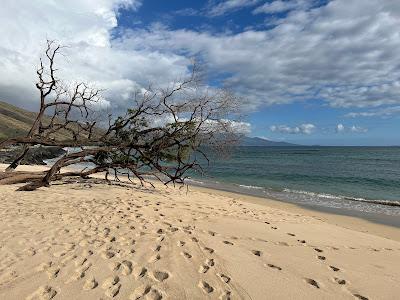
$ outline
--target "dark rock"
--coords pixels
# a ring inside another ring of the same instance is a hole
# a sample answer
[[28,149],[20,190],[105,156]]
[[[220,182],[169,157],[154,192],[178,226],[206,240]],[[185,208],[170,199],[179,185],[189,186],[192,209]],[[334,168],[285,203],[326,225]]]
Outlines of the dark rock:
[[[24,165],[45,165],[44,160],[56,158],[66,153],[64,149],[54,146],[40,146],[38,147],[34,147],[30,149],[20,164]],[[11,147],[13,148],[4,149],[0,150],[0,163],[10,163],[21,153],[22,149],[21,147]]]

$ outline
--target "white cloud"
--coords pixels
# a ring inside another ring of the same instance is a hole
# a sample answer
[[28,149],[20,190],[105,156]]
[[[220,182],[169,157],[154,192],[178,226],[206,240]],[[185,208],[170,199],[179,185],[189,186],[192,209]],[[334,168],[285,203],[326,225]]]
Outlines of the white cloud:
[[313,124],[302,124],[298,126],[292,127],[285,125],[274,125],[270,126],[270,130],[273,132],[277,132],[287,134],[309,134],[313,133],[316,129],[316,126]]
[[117,15],[120,8],[139,9],[141,2],[136,0],[82,0],[60,1],[18,1],[6,0],[1,2],[0,19],[0,98],[31,109],[37,108],[38,102],[38,94],[35,88],[36,76],[35,70],[38,65],[39,56],[43,53],[46,39],[54,39],[69,47],[63,49],[64,56],[59,56],[56,62],[59,72],[59,77],[69,80],[84,80],[106,89],[105,95],[113,104],[113,108],[126,107],[127,96],[134,89],[154,83],[165,82],[180,77],[187,72],[187,67],[189,60],[185,57],[171,53],[165,54],[155,51],[148,52],[140,50],[121,49],[113,45],[112,32],[117,27]]
[[303,10],[311,8],[315,4],[315,0],[280,0],[275,0],[277,1],[268,2],[259,7],[257,7],[254,11],[255,14],[261,13],[270,14],[286,12],[294,10]]
[[231,132],[233,133],[246,135],[250,134],[251,130],[251,124],[247,122],[238,121],[226,119],[222,119],[218,121],[219,122],[209,119],[211,120],[207,120],[204,124],[204,129],[207,130],[211,129],[216,131],[220,130],[222,132]]
[[228,123],[232,131],[233,132],[235,133],[247,135],[251,133],[252,128],[251,123],[246,122],[242,122],[238,121],[227,120]]
[[350,131],[356,133],[364,133],[368,132],[368,129],[366,128],[361,127],[353,125],[352,127],[351,125]]
[[389,0],[334,0],[324,6],[307,10],[294,10],[273,29],[261,31],[250,30],[236,34],[201,32],[190,30],[170,30],[166,28],[126,31],[119,43],[123,47],[190,55],[200,55],[214,75],[219,73],[225,76],[225,84],[248,98],[248,109],[255,109],[262,105],[282,104],[313,99],[321,99],[333,107],[358,108],[378,107],[384,105],[394,105],[400,103],[400,68],[398,64],[400,60],[400,36],[397,29],[400,28],[400,3]]
[[358,133],[364,133],[368,132],[368,129],[360,126],[352,125],[351,127],[347,127],[340,123],[336,126],[335,131],[337,133],[343,133],[347,132]]
[[386,107],[372,110],[368,111],[358,112],[353,112],[346,114],[346,117],[350,117],[354,118],[359,117],[384,117],[382,118],[390,117],[394,115],[400,114],[400,106],[393,106],[391,107]]
[[217,4],[215,4],[212,0],[209,4],[210,9],[209,7],[208,15],[213,16],[218,16],[223,15],[236,10],[246,7],[253,6],[260,2],[260,0],[225,0]]
[[[94,82],[107,89],[106,95],[115,107],[124,107],[127,103],[127,96],[134,87],[140,88],[151,83],[164,83],[178,78],[187,71],[188,56],[199,55],[214,76],[224,75],[224,84],[247,98],[246,107],[250,110],[269,105],[321,99],[333,107],[381,108],[389,106],[394,107],[400,105],[400,34],[400,2],[391,0],[332,0],[325,6],[302,10],[300,3],[313,2],[297,0],[284,1],[297,4],[285,18],[279,20],[274,28],[260,31],[250,30],[235,34],[202,32],[191,30],[171,30],[160,25],[145,29],[118,30],[116,39],[112,38],[117,25],[118,8],[123,7],[139,8],[140,4],[138,0],[124,0],[18,1],[6,0],[1,3],[0,24],[0,99],[17,101],[19,105],[36,105],[35,68],[46,38],[57,39],[71,48],[65,49],[67,57],[59,59],[59,66],[66,78]],[[224,13],[243,7],[253,5],[258,1],[246,0],[221,1],[214,9]],[[351,115],[371,114],[371,110]]]
[[345,129],[344,125],[340,123],[336,126],[336,130],[334,130],[338,133],[343,132]]

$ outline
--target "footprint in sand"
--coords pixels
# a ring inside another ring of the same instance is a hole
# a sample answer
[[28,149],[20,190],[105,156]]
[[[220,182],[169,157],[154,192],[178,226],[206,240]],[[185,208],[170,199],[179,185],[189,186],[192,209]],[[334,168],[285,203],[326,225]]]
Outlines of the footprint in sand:
[[157,255],[154,255],[151,257],[150,258],[148,261],[148,262],[153,263],[161,259],[161,256],[159,254],[155,254]]
[[192,258],[192,255],[186,252],[181,252],[181,256],[182,254],[185,258],[189,259]]
[[334,281],[340,285],[345,285],[346,284],[346,280],[335,277],[334,280]]
[[155,252],[157,252],[161,250],[161,245],[157,245],[153,247],[152,246],[152,250]]
[[231,293],[230,291],[226,291],[222,293],[219,298],[221,300],[230,300],[231,298]]
[[102,285],[103,290],[104,289],[107,289],[119,283],[120,280],[118,276],[112,276],[114,277],[110,277],[106,279],[105,280]]
[[82,266],[87,260],[87,258],[85,257],[81,258],[80,258],[75,261],[75,265],[78,266]]
[[119,293],[121,286],[121,285],[122,284],[118,283],[114,285],[109,287],[105,292],[106,296],[110,297],[110,298],[114,297]]
[[223,241],[224,244],[229,245],[235,245],[231,242],[227,241]]
[[303,244],[307,242],[304,240],[297,240],[298,242]]
[[327,260],[326,259],[326,257],[324,256],[317,256],[317,258],[323,261]]
[[211,254],[214,253],[214,249],[207,247],[202,248],[209,253]]
[[161,300],[163,298],[161,292],[156,289],[152,288],[148,294],[147,293],[147,298],[149,298],[151,300]]
[[185,242],[183,241],[178,241],[178,246],[182,247],[183,246],[185,245]]
[[119,270],[119,269],[121,265],[121,263],[117,262],[111,262],[109,265],[109,267],[111,271],[115,271]]
[[226,283],[227,284],[230,282],[231,278],[224,274],[218,274],[222,281]]
[[268,267],[281,271],[283,269],[281,267],[271,264],[267,264]]
[[47,272],[49,279],[55,279],[58,275],[60,271],[60,268],[56,267],[55,268],[51,268],[47,270]]
[[307,278],[304,279],[306,282],[307,283],[314,287],[318,289],[320,289],[320,287],[318,283],[318,282],[313,279]]
[[207,273],[210,268],[209,266],[205,265],[201,265],[199,269],[199,273]]
[[135,279],[141,278],[145,276],[147,272],[147,269],[144,267],[139,266],[135,266],[132,270],[132,274],[134,275]]
[[155,271],[153,272],[152,273],[152,277],[156,280],[160,282],[162,282],[170,277],[169,273],[161,271]]
[[[150,285],[142,285],[134,290],[130,298],[130,299],[135,300],[142,299],[151,292],[152,289]],[[155,297],[149,299],[162,299],[161,293],[159,298],[155,298]]]
[[292,233],[287,233],[287,235],[295,237],[294,236],[296,235]]
[[89,279],[85,282],[85,283],[83,287],[84,290],[90,290],[96,288],[98,285],[98,283],[94,277],[93,277]]
[[252,253],[256,256],[260,257],[262,254],[262,252],[258,250],[251,250]]
[[214,290],[214,289],[211,285],[204,281],[200,281],[198,285],[203,291],[204,293],[208,294],[213,292]]
[[275,230],[279,229],[276,227],[271,227],[271,229]]
[[111,251],[105,251],[102,255],[102,257],[106,259],[110,259],[114,257],[115,255],[115,253]]
[[215,263],[214,259],[207,259],[205,262],[205,264],[211,267],[215,265]]
[[340,269],[334,266],[329,266],[330,269],[335,272],[339,271]]
[[121,274],[126,276],[131,274],[132,272],[132,267],[133,265],[131,261],[124,260],[124,262],[123,260],[121,264],[122,270]]
[[352,295],[361,300],[370,300],[368,298],[359,294],[354,294]]
[[323,251],[323,250],[316,248],[314,248],[315,251],[319,253],[322,253]]
[[37,289],[39,290],[37,290],[26,298],[26,300],[45,299],[49,300],[55,297],[57,293],[57,291],[53,288],[51,286],[45,285],[47,286],[42,286]]

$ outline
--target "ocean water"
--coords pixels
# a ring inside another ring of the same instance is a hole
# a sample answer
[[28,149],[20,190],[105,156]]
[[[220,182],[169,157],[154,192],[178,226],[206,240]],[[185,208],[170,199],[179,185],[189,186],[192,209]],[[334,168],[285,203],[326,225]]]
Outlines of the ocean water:
[[192,174],[190,181],[194,184],[260,196],[271,197],[280,200],[301,204],[353,210],[391,215],[400,215],[400,147],[238,147],[228,159],[219,159],[212,156],[210,165],[205,168],[205,175]]

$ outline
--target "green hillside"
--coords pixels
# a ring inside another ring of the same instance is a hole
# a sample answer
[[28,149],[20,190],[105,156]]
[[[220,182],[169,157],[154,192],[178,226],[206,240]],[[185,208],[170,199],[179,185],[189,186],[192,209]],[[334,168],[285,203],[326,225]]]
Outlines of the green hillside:
[[[0,101],[0,141],[8,138],[26,135],[29,131],[36,117],[36,113],[28,111],[5,102]],[[62,140],[67,140],[72,139],[72,135],[67,130],[61,130],[53,136]],[[50,124],[50,117],[43,117],[44,124]],[[100,134],[104,131],[98,128],[94,128],[94,134]]]
[[11,137],[19,136],[27,134],[33,123],[37,114],[27,111],[23,109],[4,102],[0,100],[0,140]]

